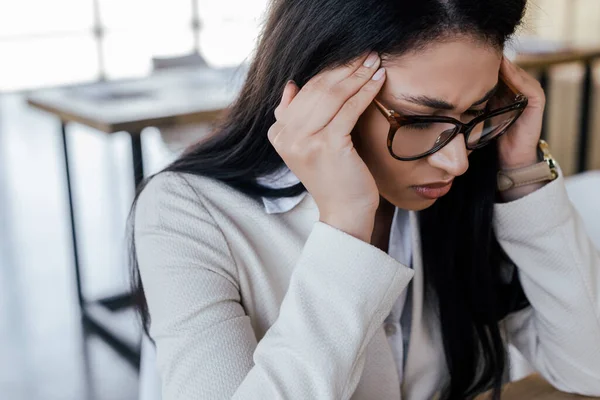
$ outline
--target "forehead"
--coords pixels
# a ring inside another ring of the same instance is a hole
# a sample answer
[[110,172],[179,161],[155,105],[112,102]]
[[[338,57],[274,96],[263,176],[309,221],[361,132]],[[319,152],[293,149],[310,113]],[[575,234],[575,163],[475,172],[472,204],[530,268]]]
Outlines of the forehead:
[[441,99],[467,108],[475,101],[480,98],[497,83],[502,54],[500,50],[480,42],[469,39],[458,39],[453,41],[438,42],[430,45],[424,49],[394,58],[384,59],[387,78],[381,93],[388,99],[395,94],[424,95]]

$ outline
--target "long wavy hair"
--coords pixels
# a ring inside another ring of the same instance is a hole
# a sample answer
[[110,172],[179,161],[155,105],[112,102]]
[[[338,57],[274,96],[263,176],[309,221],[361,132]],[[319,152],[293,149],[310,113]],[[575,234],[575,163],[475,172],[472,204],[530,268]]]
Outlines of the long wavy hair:
[[[271,189],[257,183],[256,177],[273,172],[285,164],[267,139],[267,130],[275,122],[274,111],[280,100],[285,83],[292,78],[300,87],[320,71],[342,65],[373,49],[385,57],[399,56],[408,52],[417,52],[433,41],[448,40],[459,35],[480,40],[501,50],[522,20],[527,0],[274,0],[271,4],[249,68],[246,80],[238,96],[208,139],[190,148],[163,170],[210,177],[252,197],[292,197],[306,190],[302,183],[282,189]],[[498,165],[497,146],[492,144],[470,155],[470,169],[457,179],[450,193],[419,214],[427,301],[440,319],[445,356],[451,379],[444,391],[444,399],[467,399],[485,390],[493,389],[494,397],[499,398],[504,375],[507,371],[506,352],[497,323],[508,314],[528,305],[516,273],[508,280],[502,270],[510,261],[500,248],[492,227]],[[150,318],[138,267],[132,227],[136,201],[146,182],[140,186],[130,214],[129,228],[132,288],[144,327],[148,333]]]

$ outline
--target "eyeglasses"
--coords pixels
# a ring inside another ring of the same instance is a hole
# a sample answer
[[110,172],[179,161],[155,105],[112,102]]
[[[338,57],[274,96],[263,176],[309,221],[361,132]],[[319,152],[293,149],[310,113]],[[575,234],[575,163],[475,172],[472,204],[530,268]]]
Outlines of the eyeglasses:
[[466,124],[454,118],[442,116],[431,116],[401,115],[393,110],[389,109],[376,99],[373,101],[376,106],[387,119],[390,125],[387,141],[388,150],[393,158],[403,161],[411,161],[426,157],[438,151],[453,140],[458,134],[464,134],[465,142],[467,150],[473,150],[483,147],[506,132],[510,127],[521,115],[528,104],[528,100],[526,96],[518,92],[509,84],[500,79],[497,91],[489,104],[495,108],[476,117]]

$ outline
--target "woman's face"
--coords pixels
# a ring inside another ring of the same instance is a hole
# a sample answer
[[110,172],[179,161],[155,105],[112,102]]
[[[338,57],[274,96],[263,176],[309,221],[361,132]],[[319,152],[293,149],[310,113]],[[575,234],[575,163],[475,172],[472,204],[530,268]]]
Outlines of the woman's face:
[[[383,61],[387,77],[383,87],[377,98],[387,107],[403,115],[426,115],[451,116],[465,123],[474,118],[474,111],[483,110],[487,103],[480,101],[497,85],[502,53],[496,48],[468,39],[431,44],[426,50]],[[440,186],[465,173],[469,165],[468,156],[471,152],[466,149],[463,134],[457,135],[450,143],[434,154],[415,161],[398,161],[389,154],[386,142],[389,129],[388,119],[372,104],[359,119],[353,137],[354,145],[373,175],[378,186],[381,196],[397,207],[409,210],[422,210],[432,205],[438,197],[447,192],[450,186],[439,188],[423,188],[424,185]],[[434,100],[426,103],[425,99]]]

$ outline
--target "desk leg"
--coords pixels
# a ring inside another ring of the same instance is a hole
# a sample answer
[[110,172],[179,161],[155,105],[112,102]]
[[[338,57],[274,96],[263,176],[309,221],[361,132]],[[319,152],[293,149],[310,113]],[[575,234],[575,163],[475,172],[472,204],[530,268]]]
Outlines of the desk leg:
[[588,60],[585,65],[585,72],[582,87],[582,102],[580,118],[579,146],[578,149],[578,162],[577,173],[584,172],[587,168],[588,143],[590,124],[590,116],[592,107],[594,87],[593,72],[593,60]]
[[[87,325],[106,342],[118,352],[137,369],[139,369],[140,356],[139,337],[133,338],[119,329],[119,326],[112,322],[114,316],[126,311],[128,308],[131,312],[134,303],[132,293],[126,292],[111,297],[100,299],[92,303],[88,303],[85,308],[85,313]],[[133,169],[133,179],[136,190],[144,178],[143,155],[141,139],[141,132],[130,132]]]
[[132,156],[134,180],[134,183],[136,190],[142,181],[144,177],[143,157],[142,153],[141,132],[131,132],[130,134],[131,140]]
[[[90,302],[86,304],[85,309],[86,323],[90,328],[137,369],[139,370],[140,356],[140,342],[141,336],[137,335],[133,337],[128,333],[122,330],[118,323],[114,323],[115,317],[119,319],[119,314],[126,313],[131,316],[135,315],[134,310],[132,307],[134,303],[132,294],[129,292],[116,294],[110,297],[99,299],[92,303]],[[144,178],[143,157],[141,138],[141,132],[130,132],[133,169],[133,179],[136,190]]]
[[[548,85],[549,79],[549,72],[547,68],[545,68],[540,72],[539,81],[541,86],[544,91],[546,98],[546,105],[550,104],[549,98],[550,94]],[[542,124],[541,139],[547,140],[548,128],[548,106],[545,107]]]
[[84,299],[82,289],[77,238],[76,223],[73,200],[73,188],[71,180],[69,157],[67,132],[66,131],[66,123],[61,120],[61,137],[63,150],[66,182],[67,184],[67,190],[69,205],[69,210],[71,229],[71,235],[74,267],[75,273],[77,294],[80,307],[83,308],[84,304]]
[[[83,325],[90,332],[99,336],[135,368],[139,369],[140,354],[139,339],[137,334],[132,338],[127,329],[123,332],[122,325],[123,318],[118,315],[122,310],[132,307],[132,297],[130,293],[122,294],[93,301],[87,300],[83,295],[76,227],[76,223],[73,198],[73,183],[71,179],[71,171],[69,163],[68,141],[65,122],[61,122],[61,138],[63,147],[71,227],[73,256],[78,300],[81,311]],[[132,147],[134,163],[134,174],[136,185],[143,179],[143,172],[141,142],[139,135],[132,135]]]

